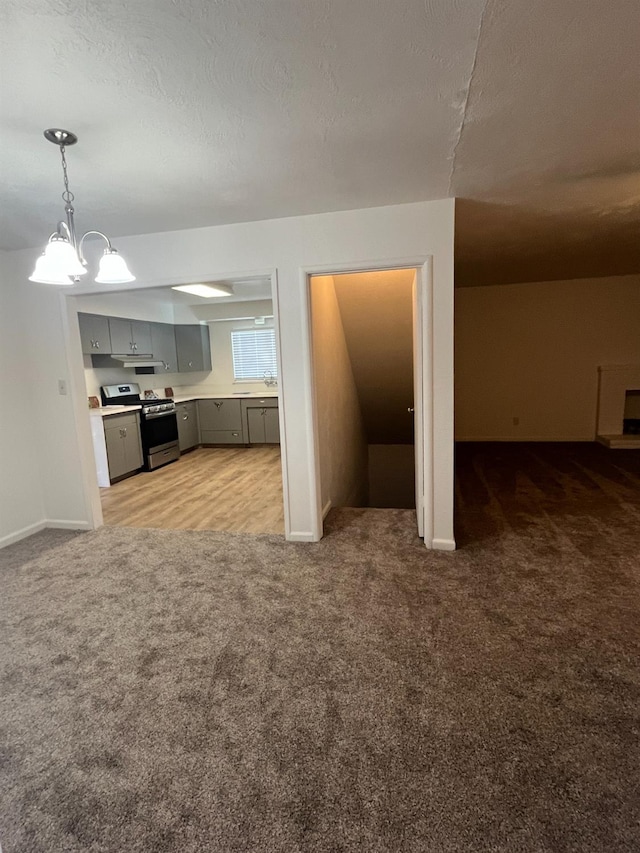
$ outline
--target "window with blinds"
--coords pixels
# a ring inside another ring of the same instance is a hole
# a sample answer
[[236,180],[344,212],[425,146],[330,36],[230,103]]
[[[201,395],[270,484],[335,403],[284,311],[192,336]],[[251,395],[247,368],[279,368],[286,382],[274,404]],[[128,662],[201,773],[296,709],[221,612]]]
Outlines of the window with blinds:
[[267,377],[277,378],[277,370],[275,336],[275,329],[250,329],[246,330],[235,330],[231,332],[234,379],[240,381],[247,380],[261,380]]

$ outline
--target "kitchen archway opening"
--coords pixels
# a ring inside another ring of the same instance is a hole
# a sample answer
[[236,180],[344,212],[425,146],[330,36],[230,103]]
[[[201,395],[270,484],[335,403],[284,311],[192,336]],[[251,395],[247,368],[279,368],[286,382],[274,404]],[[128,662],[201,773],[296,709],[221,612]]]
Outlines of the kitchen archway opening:
[[[271,275],[199,283],[189,290],[168,286],[74,296],[80,338],[102,520],[105,525],[149,528],[206,530],[285,535],[283,481],[280,444],[279,367],[277,329]],[[222,290],[223,295],[211,296],[206,288]]]

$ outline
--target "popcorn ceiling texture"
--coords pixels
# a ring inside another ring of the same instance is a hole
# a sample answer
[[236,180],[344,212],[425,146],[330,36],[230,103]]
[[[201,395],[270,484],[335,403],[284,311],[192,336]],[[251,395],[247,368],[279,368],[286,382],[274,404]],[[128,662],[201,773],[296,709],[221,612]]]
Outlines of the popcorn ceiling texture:
[[4,168],[11,180],[0,208],[11,207],[11,215],[1,215],[0,228],[6,248],[37,246],[61,214],[58,152],[41,135],[50,124],[67,126],[79,134],[79,143],[69,155],[70,178],[83,224],[99,221],[101,229],[115,236],[446,197],[452,146],[461,118],[458,100],[467,85],[482,0],[385,2],[322,0],[314,2],[235,0],[216,4],[206,0],[73,3],[54,0],[9,0],[4,6],[5,27]]
[[76,191],[79,226],[98,225],[114,236],[456,196],[462,199],[457,218],[457,284],[477,284],[640,272],[640,153],[640,63],[640,4],[625,0],[613,4],[571,0],[407,0],[401,3],[335,0],[209,3],[205,0],[73,3],[69,0],[7,0],[3,5],[3,144],[0,231],[5,249],[39,245],[61,213],[58,154],[40,135],[47,125],[69,126],[81,139],[69,158],[72,187]]

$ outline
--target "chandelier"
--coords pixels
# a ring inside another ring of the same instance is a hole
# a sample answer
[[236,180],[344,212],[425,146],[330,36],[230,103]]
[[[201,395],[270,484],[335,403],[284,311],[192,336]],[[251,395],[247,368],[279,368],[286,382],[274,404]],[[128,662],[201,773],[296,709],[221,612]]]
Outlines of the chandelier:
[[43,253],[38,259],[33,273],[28,279],[33,282],[60,285],[74,285],[87,271],[87,262],[83,254],[84,241],[93,235],[102,238],[106,243],[106,248],[100,260],[95,282],[106,284],[118,284],[130,282],[135,280],[123,258],[119,255],[105,234],[96,230],[86,231],[78,241],[74,221],[74,195],[69,189],[65,152],[66,147],[76,144],[78,139],[74,132],[53,128],[44,131],[45,138],[60,148],[64,183],[64,191],[61,196],[65,203],[66,221],[59,221],[56,230],[51,235]]

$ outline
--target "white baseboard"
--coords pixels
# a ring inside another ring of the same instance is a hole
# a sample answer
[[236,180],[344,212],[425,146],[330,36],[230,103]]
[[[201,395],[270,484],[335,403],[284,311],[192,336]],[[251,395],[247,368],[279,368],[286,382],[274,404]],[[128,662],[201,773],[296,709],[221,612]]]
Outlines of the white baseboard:
[[30,536],[44,529],[47,525],[46,521],[43,520],[30,525],[12,533],[6,535],[0,539],[0,548],[7,546]]
[[320,539],[311,532],[304,532],[294,531],[289,533],[286,537],[287,541],[298,542],[316,542]]
[[431,542],[431,549],[436,550],[448,551],[452,551],[456,550],[456,545],[455,540],[451,539],[432,539]]
[[322,519],[324,520],[328,514],[332,507],[332,503],[331,499],[329,499],[322,509]]
[[62,529],[81,530],[85,530],[85,531],[93,529],[90,523],[86,521],[47,519],[44,524],[45,527],[50,528]]
[[84,521],[53,519],[45,519],[0,538],[0,548],[2,548],[35,534],[46,528],[66,529],[77,530],[90,530],[92,528],[89,522]]
[[587,437],[584,435],[565,436],[567,435],[557,436],[540,435],[506,436],[456,436],[455,441],[458,442],[591,442],[595,441],[595,437],[591,436]]

